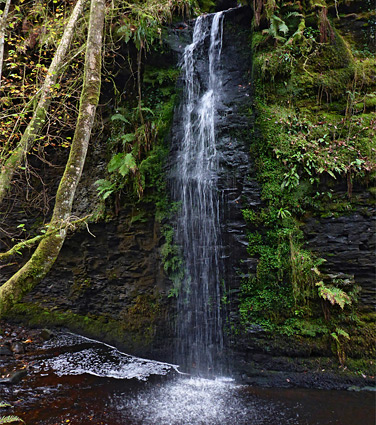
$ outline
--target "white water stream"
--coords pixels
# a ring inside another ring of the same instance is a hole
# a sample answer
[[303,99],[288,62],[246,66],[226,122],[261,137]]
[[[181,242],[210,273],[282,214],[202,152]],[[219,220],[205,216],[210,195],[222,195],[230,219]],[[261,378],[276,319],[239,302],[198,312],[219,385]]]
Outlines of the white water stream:
[[[224,12],[211,15],[200,16],[195,23],[192,43],[185,48],[182,63],[182,69],[184,86],[181,112],[183,131],[183,137],[177,151],[177,169],[173,183],[174,200],[181,204],[176,227],[176,239],[181,248],[185,266],[185,272],[178,300],[178,324],[177,328],[178,348],[177,361],[187,370],[203,374],[212,373],[216,367],[216,362],[223,348],[222,322],[220,301],[221,295],[220,279],[221,270],[219,202],[217,182],[218,156],[216,146],[216,105],[219,100],[221,84],[220,75]],[[202,70],[198,73],[198,65],[206,69],[206,78],[202,79]]]

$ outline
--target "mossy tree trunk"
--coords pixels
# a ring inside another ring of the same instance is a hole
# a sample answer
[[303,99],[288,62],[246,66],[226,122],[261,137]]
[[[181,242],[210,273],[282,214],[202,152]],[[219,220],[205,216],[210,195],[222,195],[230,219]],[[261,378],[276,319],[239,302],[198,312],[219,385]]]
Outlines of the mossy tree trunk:
[[83,170],[97,105],[99,100],[101,79],[102,44],[105,10],[104,0],[92,0],[91,4],[84,73],[84,80],[80,102],[79,114],[68,161],[57,192],[54,210],[49,229],[60,229],[60,230],[43,239],[28,262],[5,283],[0,289],[0,318],[16,302],[46,276],[56,259],[65,240],[67,229],[66,223],[69,221],[75,192]]
[[46,121],[47,111],[52,99],[52,94],[51,90],[56,83],[64,60],[71,43],[79,17],[82,15],[84,5],[87,0],[78,0],[73,10],[58,47],[49,68],[45,79],[40,91],[38,103],[32,117],[19,142],[16,147],[1,167],[0,180],[0,203],[2,202],[7,192],[10,188],[14,173],[23,162],[25,156],[30,150],[34,144],[37,137]]

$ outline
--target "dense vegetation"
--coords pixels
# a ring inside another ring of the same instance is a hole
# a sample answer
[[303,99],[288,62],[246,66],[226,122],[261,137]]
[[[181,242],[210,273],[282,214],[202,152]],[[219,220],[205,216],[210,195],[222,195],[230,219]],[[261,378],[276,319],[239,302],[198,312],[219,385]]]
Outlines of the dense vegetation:
[[[353,194],[353,184],[370,189],[375,181],[375,96],[376,82],[374,72],[376,65],[375,52],[371,50],[375,37],[375,14],[371,4],[364,4],[354,18],[365,23],[359,33],[350,31],[351,25],[347,23],[345,37],[337,28],[349,19],[341,2],[326,3],[269,1],[264,3],[259,2],[255,15],[253,36],[255,101],[256,125],[251,153],[257,158],[258,178],[262,186],[263,209],[246,209],[242,212],[249,225],[249,255],[259,257],[256,276],[244,280],[242,288],[241,316],[245,328],[260,324],[264,330],[303,337],[325,337],[330,339],[342,365],[345,360],[345,346],[351,353],[351,342],[358,346],[353,352],[364,349],[365,355],[372,356],[372,326],[369,315],[362,315],[355,305],[359,289],[351,276],[338,277],[325,273],[325,260],[307,250],[301,228],[305,219],[312,215],[334,217],[349,213],[357,208],[357,196]],[[341,183],[348,188],[345,192],[340,191]]]
[[[40,179],[44,193],[44,210],[50,210],[52,193],[48,193],[42,178],[34,171],[29,158],[32,154],[40,161],[49,163],[46,156],[47,148],[70,148],[70,158],[57,193],[53,216],[49,224],[47,215],[42,225],[26,233],[32,237],[13,246],[10,252],[4,253],[3,259],[39,244],[33,256],[1,289],[0,311],[4,312],[28,290],[41,280],[54,262],[60,249],[68,228],[74,228],[77,221],[71,213],[71,204],[68,200],[68,193],[61,194],[69,175],[77,171],[77,177],[69,177],[70,197],[73,199],[85,159],[87,147],[86,140],[91,131],[84,133],[85,126],[90,120],[84,116],[86,99],[97,107],[98,99],[93,93],[94,79],[88,74],[84,77],[81,64],[77,58],[85,52],[83,46],[86,20],[90,20],[85,57],[85,74],[92,50],[90,42],[90,28],[96,24],[92,9],[81,16],[85,1],[81,0],[74,8],[69,23],[65,26],[71,4],[67,2],[46,4],[24,3],[22,9],[17,3],[11,7],[7,23],[14,31],[6,37],[5,69],[3,90],[8,90],[17,96],[2,98],[3,104],[7,106],[2,132],[6,140],[1,151],[2,163],[0,186],[0,203],[8,195],[12,179],[19,180],[34,192],[33,181]],[[150,96],[154,111],[145,104],[142,91],[143,61],[145,56],[161,39],[162,25],[172,19],[173,13],[190,14],[192,7],[189,2],[154,2],[129,4],[121,1],[107,6],[103,61],[101,55],[102,45],[97,46],[96,66],[102,69],[102,80],[107,83],[106,88],[111,93],[115,108],[110,120],[111,125],[104,125],[105,130],[111,134],[107,142],[110,159],[107,169],[112,178],[97,180],[99,192],[105,200],[110,194],[120,192],[125,186],[131,199],[134,192],[140,199],[148,183],[155,186],[160,170],[162,152],[156,141],[166,132],[174,98],[162,82],[173,82],[177,72],[159,71],[155,78],[160,82],[160,89]],[[112,77],[121,61],[129,76],[122,93]],[[109,107],[96,121],[108,120]],[[80,155],[80,166],[70,161],[76,154]],[[121,96],[128,90],[132,96],[120,102]],[[86,145],[85,149],[76,147],[76,139]],[[8,205],[12,203],[13,189],[11,197],[5,200]],[[68,44],[72,44],[71,53],[67,54]],[[71,28],[77,27],[73,40]],[[14,233],[10,232],[6,235],[14,240]],[[23,223],[16,228],[26,231]],[[48,60],[52,55],[53,59],[47,70]],[[48,250],[41,250],[49,241]],[[51,27],[46,40],[47,25]],[[79,26],[76,21],[77,17],[82,18]],[[99,216],[94,210],[90,216]],[[50,52],[43,48],[50,45]],[[31,38],[25,41],[25,33]],[[90,109],[91,117],[96,112]],[[24,176],[19,179],[20,170]],[[58,237],[63,239],[57,244]]]

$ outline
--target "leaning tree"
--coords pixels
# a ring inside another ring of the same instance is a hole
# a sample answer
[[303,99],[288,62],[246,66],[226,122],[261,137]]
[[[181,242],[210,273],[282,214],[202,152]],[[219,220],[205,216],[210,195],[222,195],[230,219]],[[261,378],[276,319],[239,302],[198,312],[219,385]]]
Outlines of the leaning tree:
[[[57,258],[65,239],[70,219],[74,195],[82,173],[83,169],[100,94],[102,54],[102,45],[105,11],[105,0],[91,0],[89,26],[87,38],[84,71],[84,78],[77,122],[68,160],[57,192],[53,214],[46,233],[39,243],[35,251],[27,263],[20,269],[6,282],[0,288],[0,316],[4,314],[11,306],[40,281],[44,278],[51,268]],[[85,0],[78,0],[71,19],[70,24],[76,19]],[[44,111],[46,105],[41,107]]]

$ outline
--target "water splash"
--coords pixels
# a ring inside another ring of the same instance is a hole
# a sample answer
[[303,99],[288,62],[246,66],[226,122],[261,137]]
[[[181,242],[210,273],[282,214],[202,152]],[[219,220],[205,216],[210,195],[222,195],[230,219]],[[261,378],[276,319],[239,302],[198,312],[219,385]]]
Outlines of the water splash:
[[130,416],[135,423],[139,424],[179,425],[183,424],[188,425],[231,425],[235,423],[239,425],[265,425],[264,416],[270,416],[269,412],[274,410],[272,406],[265,406],[260,402],[252,399],[245,402],[241,394],[242,387],[228,381],[218,379],[214,380],[209,380],[201,378],[181,378],[163,384],[159,387],[148,388],[139,392],[132,398],[125,398],[121,396],[114,396],[111,404],[118,410],[120,415],[124,412],[127,420]]
[[[185,275],[178,299],[178,324],[177,328],[178,344],[178,362],[187,369],[206,374],[214,371],[216,360],[223,347],[222,321],[220,307],[220,281],[221,271],[219,203],[217,182],[218,156],[216,146],[216,106],[219,101],[221,83],[220,76],[220,63],[223,35],[223,11],[212,15],[200,16],[195,23],[192,43],[185,48],[182,64],[184,86],[181,112],[183,135],[177,154],[177,171],[173,180],[173,199],[181,203],[181,209],[177,220],[176,237],[184,257]],[[198,77],[197,68],[199,60],[206,69],[206,82]]]

